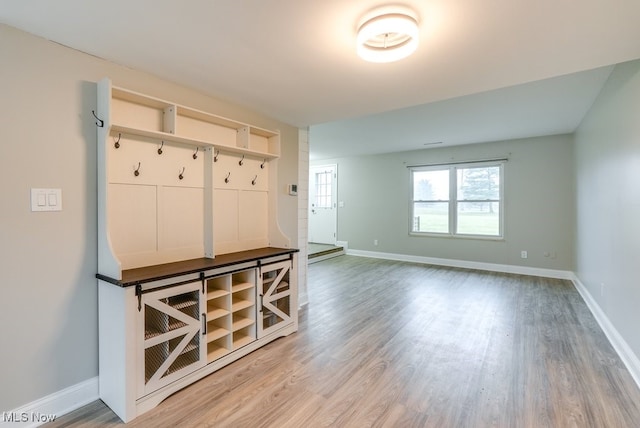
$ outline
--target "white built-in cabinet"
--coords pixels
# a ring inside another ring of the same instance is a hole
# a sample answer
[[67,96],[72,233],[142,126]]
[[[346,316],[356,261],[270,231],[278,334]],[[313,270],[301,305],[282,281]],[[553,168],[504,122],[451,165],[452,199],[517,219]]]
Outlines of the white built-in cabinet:
[[274,340],[297,331],[297,255],[280,229],[277,220],[277,162],[281,150],[279,133],[114,86],[105,78],[97,84],[98,93],[97,108],[94,112],[98,134],[98,250],[100,398],[125,422],[149,410],[176,391]]

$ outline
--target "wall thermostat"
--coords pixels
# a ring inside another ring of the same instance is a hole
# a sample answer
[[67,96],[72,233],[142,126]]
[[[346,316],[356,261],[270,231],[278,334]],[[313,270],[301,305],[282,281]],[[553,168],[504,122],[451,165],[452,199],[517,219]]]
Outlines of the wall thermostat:
[[288,194],[293,196],[297,196],[297,184],[292,184],[288,185]]

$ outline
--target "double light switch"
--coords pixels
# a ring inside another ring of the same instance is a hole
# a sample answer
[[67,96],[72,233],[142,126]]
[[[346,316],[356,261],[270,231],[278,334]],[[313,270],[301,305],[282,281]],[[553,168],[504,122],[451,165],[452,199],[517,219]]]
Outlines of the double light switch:
[[31,191],[31,211],[62,211],[62,200],[61,189],[54,189],[32,188]]

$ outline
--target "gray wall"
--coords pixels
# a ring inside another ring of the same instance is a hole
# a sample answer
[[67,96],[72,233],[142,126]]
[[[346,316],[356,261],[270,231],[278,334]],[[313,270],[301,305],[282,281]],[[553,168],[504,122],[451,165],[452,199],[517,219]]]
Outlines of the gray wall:
[[[297,182],[297,129],[226,102],[203,96],[194,91],[162,80],[73,50],[0,24],[0,84],[2,125],[0,130],[0,289],[2,300],[0,311],[0,336],[2,340],[0,359],[0,411],[8,411],[98,375],[97,350],[97,285],[94,277],[97,265],[96,160],[96,130],[91,112],[96,102],[96,81],[109,76],[116,85],[266,128],[282,130],[283,155],[279,161],[279,215],[281,227],[295,247],[297,240],[297,199],[286,195],[286,184]],[[63,211],[52,213],[30,213],[30,190],[33,186],[62,188]]]
[[[572,270],[574,220],[575,216],[573,178],[573,137],[569,135],[547,137],[439,148],[354,158],[316,160],[311,163],[317,165],[338,163],[338,201],[344,201],[344,207],[338,210],[338,240],[347,241],[350,249],[523,266],[549,269]],[[423,164],[505,157],[510,158],[505,167],[505,240],[489,240],[410,236],[408,232],[409,200],[409,173],[406,165]],[[528,250],[528,259],[520,259],[521,250]],[[313,133],[310,134],[310,145],[313,152]],[[374,238],[378,240],[378,246],[373,245]]]
[[640,87],[640,60],[616,66],[599,96],[577,131],[575,148],[577,217],[576,230],[576,274],[608,318],[636,355],[640,357],[640,336],[637,331],[640,324]]

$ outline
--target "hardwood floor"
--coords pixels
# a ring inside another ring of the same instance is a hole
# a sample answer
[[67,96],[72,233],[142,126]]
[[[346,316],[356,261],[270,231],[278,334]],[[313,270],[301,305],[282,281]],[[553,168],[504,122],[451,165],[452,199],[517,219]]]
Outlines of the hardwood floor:
[[[572,284],[568,281],[342,256],[309,266],[309,305],[301,314],[299,333],[276,341],[166,399],[160,406],[126,425],[134,427],[554,427],[640,427],[640,392]],[[53,422],[51,427],[119,426],[123,423],[99,400]]]

